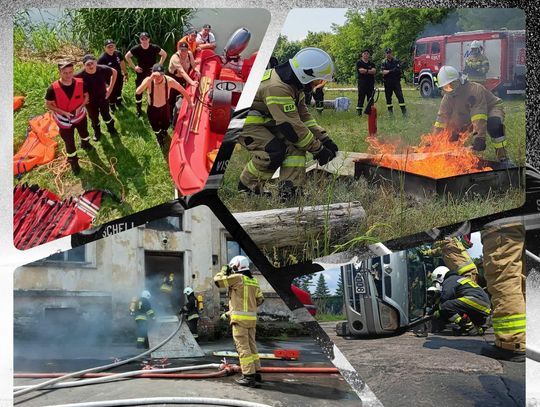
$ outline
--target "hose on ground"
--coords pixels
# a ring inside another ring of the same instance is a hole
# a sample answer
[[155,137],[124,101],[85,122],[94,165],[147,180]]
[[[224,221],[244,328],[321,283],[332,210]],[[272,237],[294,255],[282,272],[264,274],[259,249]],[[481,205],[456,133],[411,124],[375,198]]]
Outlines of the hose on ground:
[[533,253],[528,250],[525,251],[527,256],[528,256],[533,260],[539,263],[540,263],[540,257],[539,257]]
[[540,363],[540,350],[533,348],[532,349],[530,345],[527,345],[526,350],[526,357],[532,360]]
[[139,359],[157,350],[173,338],[180,329],[184,321],[184,316],[182,315],[178,325],[174,331],[166,338],[162,342],[140,354],[133,357],[108,364],[87,369],[71,373],[34,385],[28,387],[24,389],[16,391],[12,394],[14,398],[28,393],[37,390],[41,389],[69,378],[78,377],[87,373],[103,371],[126,364]]
[[93,402],[88,402],[46,406],[47,407],[105,407],[128,406],[159,404],[177,404],[200,405],[225,406],[242,407],[272,407],[269,405],[241,400],[213,398],[195,397],[157,397],[153,398],[124,399],[120,400],[109,400]]
[[[239,367],[231,365],[223,366],[215,363],[202,365],[160,369],[130,371],[121,373],[88,373],[81,376],[88,379],[81,380],[54,384],[45,388],[46,390],[80,386],[103,383],[125,378],[130,378],[134,377],[141,378],[160,378],[183,379],[201,379],[216,378],[228,375],[239,371]],[[216,372],[206,373],[174,374],[176,372],[206,369],[211,368],[222,369]],[[44,375],[36,374],[23,374],[14,374],[15,378],[40,378]],[[48,377],[62,377],[62,374],[56,373],[51,373]],[[16,386],[14,390],[24,389],[31,386]]]

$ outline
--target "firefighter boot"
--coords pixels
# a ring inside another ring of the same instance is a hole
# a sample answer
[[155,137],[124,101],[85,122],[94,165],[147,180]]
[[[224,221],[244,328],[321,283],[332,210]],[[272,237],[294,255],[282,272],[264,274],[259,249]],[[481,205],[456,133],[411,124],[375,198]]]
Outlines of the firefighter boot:
[[480,354],[484,356],[499,360],[505,360],[505,361],[522,363],[525,362],[525,352],[513,351],[514,350],[505,349],[498,347],[494,345],[487,345],[480,349]]
[[255,373],[254,377],[256,382],[259,383],[263,383],[262,377],[261,373],[257,372],[258,373]]
[[96,142],[100,140],[102,134],[101,131],[99,123],[97,126],[93,126],[94,133],[93,137],[93,141],[97,141]]
[[406,106],[402,106],[400,105],[401,110],[403,117],[407,117],[407,111]]
[[359,106],[356,107],[356,112],[358,116],[362,116],[362,111],[363,107]]
[[497,158],[500,163],[500,167],[503,168],[510,168],[515,167],[515,164],[508,158],[506,149],[505,147],[495,148],[496,156]]
[[251,387],[259,387],[259,383],[255,380],[255,375],[243,375],[240,379],[236,380],[236,383],[242,386]]
[[156,135],[158,143],[161,148],[164,148],[166,145],[167,138],[168,134],[167,135],[167,130],[160,130]]
[[286,202],[291,201],[297,198],[301,193],[300,188],[293,185],[291,180],[281,181],[278,187],[279,189],[279,195],[281,202]]
[[253,195],[266,197],[269,198],[271,197],[271,193],[269,191],[263,190],[262,186],[257,186],[256,188],[252,190],[248,187],[241,182],[243,181],[239,181],[238,187],[238,191],[243,192],[249,195]]
[[81,139],[81,148],[85,150],[86,151],[90,151],[94,149],[94,147],[89,141],[89,139]]
[[69,156],[68,161],[71,167],[72,171],[75,176],[79,175],[81,168],[78,162],[78,157],[76,156],[72,157],[70,157]]
[[112,120],[107,123],[106,123],[108,131],[111,136],[116,136],[118,135],[118,131],[116,129],[114,125],[114,120],[110,119]]

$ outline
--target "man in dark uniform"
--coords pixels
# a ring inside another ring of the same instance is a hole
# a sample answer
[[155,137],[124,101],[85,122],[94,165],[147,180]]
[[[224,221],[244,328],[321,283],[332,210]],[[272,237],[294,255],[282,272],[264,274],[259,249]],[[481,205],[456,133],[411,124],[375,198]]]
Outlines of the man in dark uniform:
[[120,108],[122,103],[122,95],[123,83],[128,80],[128,74],[124,60],[124,58],[122,54],[116,50],[116,46],[114,40],[110,39],[107,39],[104,44],[105,50],[98,59],[97,63],[100,65],[105,65],[116,70],[118,75],[109,98],[110,109],[114,112],[116,108]]
[[402,69],[400,61],[394,58],[393,53],[391,48],[386,48],[385,51],[386,57],[381,66],[385,91],[385,95],[387,104],[388,111],[392,114],[393,112],[392,99],[392,95],[394,92],[397,98],[403,115],[406,116],[406,107],[400,81],[401,81]]
[[[167,52],[158,46],[150,43],[150,37],[148,33],[142,32],[139,36],[140,44],[130,49],[125,56],[128,65],[136,71],[136,88],[140,86],[144,79],[152,74],[152,68],[156,62],[156,58],[160,56],[159,63],[162,66],[167,56]],[[136,94],[137,117],[142,117],[142,94]],[[137,65],[134,64],[132,60],[133,55],[137,60]]]
[[180,312],[182,314],[186,314],[186,318],[187,324],[194,338],[198,340],[198,327],[199,315],[198,302],[193,290],[191,287],[187,287],[183,290],[185,297],[185,304]]
[[370,113],[371,107],[373,100],[376,68],[374,63],[369,60],[370,52],[368,49],[364,49],[361,54],[359,59],[356,63],[356,69],[358,77],[358,100],[356,109],[359,116],[361,116],[364,109],[364,101],[366,98],[368,102],[365,111],[366,115]]
[[93,55],[87,54],[83,58],[84,69],[78,72],[75,76],[83,79],[84,83],[88,86],[89,98],[89,102],[87,108],[94,132],[93,141],[99,141],[101,134],[99,114],[104,119],[109,133],[113,136],[118,134],[114,126],[114,120],[111,116],[109,108],[109,97],[115,84],[117,78],[117,74],[116,70],[104,65],[98,65],[96,59]]
[[89,141],[90,138],[87,127],[86,109],[85,106],[88,102],[88,88],[82,79],[74,78],[73,62],[67,61],[58,64],[60,79],[54,82],[47,90],[45,98],[47,109],[52,112],[52,116],[59,128],[59,133],[65,144],[67,159],[72,169],[74,175],[78,175],[80,170],[74,136],[75,129],[78,131],[81,142],[81,148],[88,150],[93,148]]

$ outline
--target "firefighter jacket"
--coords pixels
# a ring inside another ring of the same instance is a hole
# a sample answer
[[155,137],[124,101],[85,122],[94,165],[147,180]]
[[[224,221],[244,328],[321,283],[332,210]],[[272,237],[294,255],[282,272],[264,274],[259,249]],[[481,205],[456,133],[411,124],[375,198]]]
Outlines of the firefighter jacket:
[[174,275],[175,274],[171,273],[169,275],[163,278],[162,283],[160,287],[160,291],[166,294],[172,294],[172,292],[174,285]]
[[327,139],[326,130],[317,124],[316,120],[311,116],[305,103],[305,96],[303,88],[282,80],[276,69],[269,69],[264,74],[247,118],[244,125],[264,125],[272,130],[277,130],[289,141],[302,151],[317,152],[321,149],[321,142]]
[[465,83],[459,86],[453,94],[445,94],[442,99],[434,126],[440,129],[450,128],[459,132],[467,131],[472,125],[472,132],[476,135],[482,137],[486,137],[487,131],[487,123],[488,117],[495,116],[504,119],[504,113],[502,104],[502,100],[494,95],[482,85],[474,82],[465,81]]
[[186,315],[186,317],[188,321],[194,319],[199,318],[198,309],[198,302],[196,297],[194,293],[192,293],[187,296],[187,300],[185,305],[183,306],[182,310]]
[[228,313],[230,317],[230,325],[237,324],[245,328],[251,328],[256,326],[257,316],[257,307],[261,305],[264,301],[262,292],[256,279],[239,273],[235,273],[227,275],[225,271],[220,271],[214,278],[215,284],[220,288],[227,288],[229,299],[229,309]]
[[390,59],[392,60],[384,59],[381,66],[381,70],[389,70],[390,72],[383,76],[383,81],[388,84],[399,83],[401,79],[402,73],[402,69],[400,61],[395,58]]
[[155,314],[152,308],[149,300],[145,298],[139,298],[136,304],[134,313],[135,321],[146,321],[148,318],[155,319]]
[[55,97],[55,103],[58,108],[71,113],[73,116],[70,118],[64,116],[56,112],[53,112],[52,116],[54,120],[60,128],[67,129],[71,128],[72,125],[81,122],[86,116],[86,110],[84,106],[85,101],[84,94],[84,88],[83,79],[79,78],[72,78],[75,83],[75,88],[70,99],[68,97],[62,88],[60,80],[53,82],[52,87]]
[[491,309],[484,305],[490,303],[489,297],[480,286],[467,277],[463,277],[452,271],[449,271],[446,276],[442,284],[442,290],[440,300],[441,304],[449,300],[457,299],[471,307],[487,315],[491,314]]
[[464,73],[468,75],[468,79],[473,81],[476,80],[486,80],[486,75],[489,70],[489,62],[486,56],[482,54],[476,55],[470,55],[466,58],[465,63]]

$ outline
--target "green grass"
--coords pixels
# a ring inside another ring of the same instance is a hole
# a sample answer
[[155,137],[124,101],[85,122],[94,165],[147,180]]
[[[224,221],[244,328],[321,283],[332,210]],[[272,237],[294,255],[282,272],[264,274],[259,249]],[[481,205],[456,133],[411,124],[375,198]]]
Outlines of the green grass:
[[[524,199],[523,191],[514,189],[484,197],[474,197],[460,200],[439,198],[419,201],[389,187],[376,187],[368,185],[365,179],[339,178],[318,172],[308,174],[303,196],[293,206],[327,205],[333,203],[358,201],[368,213],[366,219],[359,223],[351,223],[346,230],[335,231],[323,225],[322,230],[307,235],[302,247],[291,248],[279,255],[271,248],[262,248],[275,263],[289,263],[292,257],[300,261],[343,250],[353,245],[363,244],[367,241],[382,241],[502,211],[520,206]],[[429,133],[435,119],[440,99],[422,99],[418,91],[406,88],[404,92],[409,114],[408,118],[403,119],[395,98],[394,117],[389,117],[382,91],[377,104],[379,114],[378,127],[379,136],[388,139],[400,139],[411,145],[416,145],[422,134]],[[324,98],[332,99],[338,96],[348,96],[353,104],[350,112],[325,111],[321,117],[313,110],[314,116],[343,151],[367,152],[368,145],[365,141],[367,134],[367,116],[358,117],[355,112],[356,92],[336,91],[327,91]],[[224,183],[219,192],[221,198],[232,212],[253,211],[290,207],[290,203],[281,203],[277,197],[277,186],[275,182],[268,182],[267,187],[273,194],[272,198],[249,197],[237,191],[238,179],[244,165],[249,159],[248,152],[237,146],[226,171]],[[525,160],[525,105],[523,100],[505,101],[506,118],[505,122],[509,146],[509,154],[516,163],[523,164]],[[485,157],[491,159],[496,158],[489,139]]]
[[315,318],[318,322],[322,322],[343,321],[347,319],[345,315],[343,314],[336,314],[320,313],[315,314]]
[[[78,151],[82,172],[77,176],[73,175],[64,157],[65,149],[63,141],[58,135],[57,159],[46,165],[34,168],[20,179],[14,179],[15,183],[37,184],[58,194],[63,198],[76,196],[85,190],[96,188],[109,190],[117,196],[123,198],[123,202],[119,203],[109,198],[104,198],[97,218],[94,223],[99,224],[166,202],[174,197],[174,186],[170,176],[167,163],[146,118],[138,120],[135,115],[134,92],[134,74],[123,90],[125,108],[114,114],[119,137],[114,139],[109,135],[103,122],[101,124],[103,136],[99,142],[91,142],[97,148],[92,152]],[[56,64],[37,60],[21,60],[16,57],[14,65],[14,94],[26,96],[24,107],[14,114],[14,152],[18,149],[24,141],[27,125],[29,119],[46,111],[44,99],[47,87],[58,78]],[[92,135],[92,130],[89,122],[89,130]],[[77,145],[79,140],[76,134]]]

